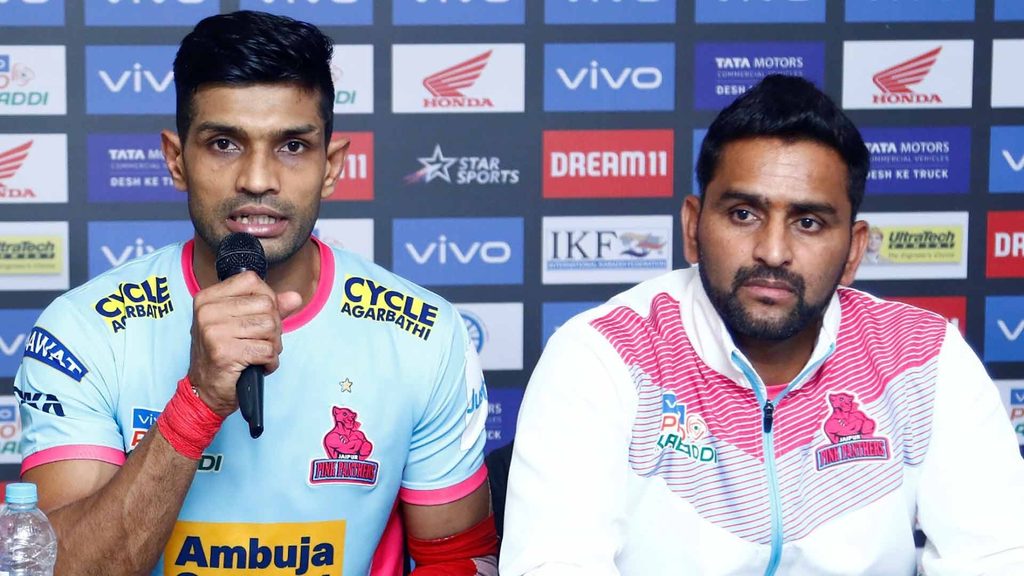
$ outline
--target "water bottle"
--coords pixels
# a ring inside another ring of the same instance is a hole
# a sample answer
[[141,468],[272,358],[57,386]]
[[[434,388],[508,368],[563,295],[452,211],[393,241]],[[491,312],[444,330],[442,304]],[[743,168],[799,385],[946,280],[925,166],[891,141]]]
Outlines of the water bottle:
[[6,506],[0,514],[0,576],[52,576],[57,550],[57,542],[55,532],[44,514],[37,506],[38,498],[35,483],[13,483],[7,485],[5,496]]

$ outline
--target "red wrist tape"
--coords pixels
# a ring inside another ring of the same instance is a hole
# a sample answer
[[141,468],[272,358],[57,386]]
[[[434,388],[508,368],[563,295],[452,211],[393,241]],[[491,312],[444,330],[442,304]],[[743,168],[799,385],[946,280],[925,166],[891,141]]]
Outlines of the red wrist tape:
[[193,460],[199,460],[204,450],[211,444],[214,437],[219,430],[224,419],[212,411],[196,394],[187,376],[178,382],[176,391],[157,420],[157,426],[164,437],[177,452]]
[[476,566],[472,559],[496,555],[498,551],[498,542],[494,517],[490,515],[476,525],[460,533],[444,538],[433,540],[423,540],[407,536],[407,549],[418,567],[412,572],[416,576],[440,576],[473,575],[477,573]]

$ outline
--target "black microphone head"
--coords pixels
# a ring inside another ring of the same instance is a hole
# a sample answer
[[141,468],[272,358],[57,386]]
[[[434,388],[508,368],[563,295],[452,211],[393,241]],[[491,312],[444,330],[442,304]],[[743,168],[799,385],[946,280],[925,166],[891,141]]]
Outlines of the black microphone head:
[[261,244],[257,238],[250,234],[243,232],[235,232],[230,234],[222,240],[218,248],[216,258],[216,267],[218,278],[222,281],[241,272],[248,270],[256,272],[261,279],[266,279],[267,265],[265,254]]

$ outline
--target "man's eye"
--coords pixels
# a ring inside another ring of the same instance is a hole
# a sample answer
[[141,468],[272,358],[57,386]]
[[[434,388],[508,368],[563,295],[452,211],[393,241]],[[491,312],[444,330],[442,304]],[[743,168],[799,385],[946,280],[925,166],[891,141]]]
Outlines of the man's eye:
[[231,149],[232,145],[231,141],[225,138],[217,138],[213,143],[216,149],[220,151],[226,151]]
[[815,230],[820,229],[821,225],[817,220],[810,218],[800,218],[799,223],[800,227],[805,230]]
[[752,213],[748,210],[741,209],[733,212],[734,216],[737,220],[744,221],[748,220],[752,217]]
[[305,144],[301,142],[297,141],[291,141],[286,144],[286,150],[291,153],[295,153],[300,152],[306,148]]

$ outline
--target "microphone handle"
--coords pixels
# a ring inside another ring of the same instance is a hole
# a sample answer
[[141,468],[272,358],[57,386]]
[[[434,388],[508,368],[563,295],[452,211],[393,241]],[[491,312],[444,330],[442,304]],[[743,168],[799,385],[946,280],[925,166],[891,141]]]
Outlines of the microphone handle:
[[263,417],[264,411],[263,407],[264,387],[264,370],[262,366],[247,366],[241,374],[236,384],[236,392],[240,411],[243,417],[249,425],[250,436],[254,439],[259,437],[264,429]]

